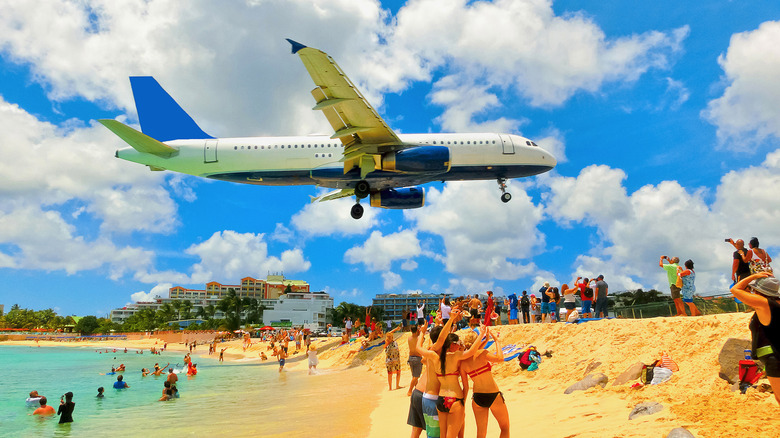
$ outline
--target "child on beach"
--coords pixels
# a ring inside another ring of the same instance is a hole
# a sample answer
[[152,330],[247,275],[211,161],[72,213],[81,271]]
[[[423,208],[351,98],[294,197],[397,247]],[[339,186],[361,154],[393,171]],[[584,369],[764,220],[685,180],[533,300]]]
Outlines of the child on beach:
[[319,362],[317,355],[317,350],[314,345],[310,345],[307,353],[308,357],[309,375],[316,374],[316,368]]

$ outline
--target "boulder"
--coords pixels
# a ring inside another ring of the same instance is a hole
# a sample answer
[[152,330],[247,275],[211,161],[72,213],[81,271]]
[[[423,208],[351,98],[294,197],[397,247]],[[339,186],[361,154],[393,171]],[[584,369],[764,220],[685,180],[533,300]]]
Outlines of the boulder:
[[689,431],[683,427],[679,427],[674,429],[665,437],[668,438],[695,438],[695,436]]
[[569,394],[575,391],[580,390],[586,390],[593,387],[598,386],[604,387],[608,381],[607,376],[602,373],[595,373],[587,376],[578,382],[575,383],[569,387],[565,390],[565,394]]
[[629,420],[632,420],[638,417],[654,414],[661,411],[664,407],[660,403],[654,402],[642,402],[635,406],[629,415]]
[[640,377],[641,372],[644,365],[642,362],[637,362],[629,367],[629,368],[618,376],[613,382],[613,386],[617,385],[621,385],[631,381],[636,380]]
[[738,368],[740,360],[744,359],[744,350],[751,349],[751,341],[745,339],[729,338],[723,346],[718,356],[718,362],[720,366],[719,376],[731,384],[739,382],[739,375]]

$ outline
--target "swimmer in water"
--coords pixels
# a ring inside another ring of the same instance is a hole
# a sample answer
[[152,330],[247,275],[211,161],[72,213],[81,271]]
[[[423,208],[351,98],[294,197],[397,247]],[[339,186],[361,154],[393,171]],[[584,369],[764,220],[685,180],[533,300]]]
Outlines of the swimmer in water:
[[98,398],[103,398],[104,396],[104,389],[103,387],[99,387],[97,390],[98,392],[96,396]]
[[142,373],[142,377],[146,377],[150,372],[148,369],[144,368],[143,367],[141,371]]
[[39,403],[40,407],[35,410],[32,415],[36,415],[47,416],[54,415],[56,412],[52,406],[46,405],[47,401],[46,397],[40,397]]

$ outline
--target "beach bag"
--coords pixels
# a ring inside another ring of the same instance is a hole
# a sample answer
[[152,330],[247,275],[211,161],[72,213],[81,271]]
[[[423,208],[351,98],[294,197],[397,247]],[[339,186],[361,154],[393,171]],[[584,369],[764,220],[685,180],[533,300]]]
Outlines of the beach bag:
[[758,255],[754,253],[754,257],[749,263],[750,270],[751,274],[763,272],[767,272],[773,275],[773,270],[769,263],[763,259],[761,259]]
[[572,323],[573,323],[579,320],[579,313],[576,309],[574,310],[573,310],[567,319],[567,322]]
[[653,379],[655,366],[660,362],[657,360],[648,365],[644,364],[640,373],[640,382],[646,385],[650,383]]
[[751,359],[745,359],[739,361],[739,373],[740,385],[745,384],[754,385],[764,374],[759,368],[755,361]]
[[584,289],[583,296],[587,299],[592,299],[594,295],[594,292],[592,288],[588,287]]

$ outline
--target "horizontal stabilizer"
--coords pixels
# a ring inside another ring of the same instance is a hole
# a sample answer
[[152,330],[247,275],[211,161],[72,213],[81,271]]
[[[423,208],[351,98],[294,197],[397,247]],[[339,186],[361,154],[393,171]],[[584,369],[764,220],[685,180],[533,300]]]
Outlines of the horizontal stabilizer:
[[149,136],[119,122],[111,119],[100,119],[98,121],[131,146],[140,152],[151,154],[166,158],[172,157],[178,153],[178,150],[167,145]]

